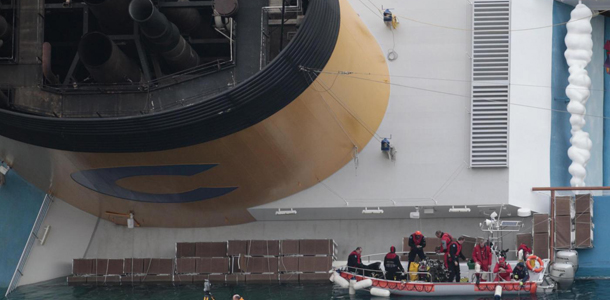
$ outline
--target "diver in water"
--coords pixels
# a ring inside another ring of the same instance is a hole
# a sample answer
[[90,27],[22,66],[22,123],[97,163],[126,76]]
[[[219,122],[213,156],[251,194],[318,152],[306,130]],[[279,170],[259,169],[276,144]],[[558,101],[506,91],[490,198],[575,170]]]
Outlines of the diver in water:
[[204,300],[215,300],[211,293],[211,285],[209,281],[209,280],[206,279],[204,283]]

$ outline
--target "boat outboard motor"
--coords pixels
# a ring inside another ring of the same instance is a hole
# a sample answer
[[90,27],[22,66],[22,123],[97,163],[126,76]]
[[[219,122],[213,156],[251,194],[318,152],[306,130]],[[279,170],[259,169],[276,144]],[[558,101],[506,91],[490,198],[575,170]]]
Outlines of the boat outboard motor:
[[578,252],[575,250],[561,250],[563,251],[558,251],[555,257],[555,262],[557,263],[561,263],[572,264],[575,274],[577,271],[579,266],[578,259]]
[[549,276],[552,280],[556,282],[559,290],[569,290],[571,287],[575,279],[575,273],[573,265],[568,263],[555,263],[550,266],[550,272]]

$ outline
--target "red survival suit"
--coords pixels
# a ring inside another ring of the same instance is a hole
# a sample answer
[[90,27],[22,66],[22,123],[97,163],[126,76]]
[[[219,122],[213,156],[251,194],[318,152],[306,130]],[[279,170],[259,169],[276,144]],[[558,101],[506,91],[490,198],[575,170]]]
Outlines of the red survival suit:
[[349,254],[348,261],[348,267],[362,268],[366,267],[362,264],[361,259],[361,255],[355,250]]
[[528,246],[523,243],[521,243],[517,250],[517,254],[520,250],[523,250],[523,255],[524,255],[523,259],[526,260],[527,260],[528,255],[532,253],[532,250]]
[[472,258],[475,263],[479,263],[481,267],[481,270],[485,272],[489,272],[489,268],[491,264],[491,250],[489,246],[485,245],[481,247],[478,243],[474,248],[472,256]]
[[447,262],[448,250],[449,246],[453,241],[453,240],[452,236],[447,233],[441,233],[441,240],[440,249],[440,253],[445,253],[445,257],[444,261],[445,263],[445,267],[448,267]]
[[[500,278],[501,278],[505,281],[510,281],[511,279],[512,267],[506,262],[504,257],[499,258],[499,262],[495,265],[494,270],[494,274],[497,274],[495,281],[501,281]],[[501,267],[505,269],[505,273],[500,273],[500,269]]]
[[[453,242],[449,245],[447,253],[445,251],[445,262],[447,267],[450,272],[449,278],[448,282],[452,282],[455,277],[456,282],[460,282],[461,277],[460,275],[459,258],[466,260],[465,256],[461,253],[462,245],[458,242]],[[457,261],[458,265],[455,265]]]

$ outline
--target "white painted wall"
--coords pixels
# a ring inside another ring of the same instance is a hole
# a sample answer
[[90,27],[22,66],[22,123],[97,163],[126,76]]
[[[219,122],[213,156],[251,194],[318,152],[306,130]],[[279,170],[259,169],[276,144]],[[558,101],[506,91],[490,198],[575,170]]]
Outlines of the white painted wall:
[[[87,258],[127,258],[131,257],[150,258],[170,258],[175,257],[175,242],[225,241],[229,239],[244,240],[267,239],[334,239],[339,246],[337,255],[339,260],[344,260],[352,250],[359,246],[363,247],[365,254],[388,252],[392,244],[401,250],[403,238],[420,229],[425,236],[434,236],[435,230],[442,230],[450,233],[456,238],[461,235],[478,236],[484,236],[479,227],[480,219],[476,218],[458,219],[449,218],[445,219],[424,219],[420,220],[402,219],[370,220],[296,221],[258,221],[253,223],[233,226],[210,228],[138,228],[130,229],[102,220],[93,238]],[[514,234],[507,234],[504,239],[504,248],[516,248]],[[531,228],[531,219],[518,219],[524,221],[525,227],[524,232]]]
[[97,218],[74,207],[59,199],[55,199],[51,205],[47,215],[38,236],[41,236],[46,226],[51,226],[45,244],[41,246],[38,241],[35,242],[25,267],[23,276],[19,282],[19,286],[35,283],[68,275],[72,273],[72,260],[75,258],[81,258],[84,256],[95,226]]
[[603,17],[594,17],[591,22],[593,29],[592,35],[593,43],[593,54],[591,62],[586,68],[591,80],[591,95],[586,105],[587,111],[585,118],[586,123],[584,131],[588,132],[593,145],[591,151],[591,157],[587,165],[587,175],[585,182],[587,186],[603,186],[603,125],[604,121],[603,117],[604,101],[604,65],[605,56],[604,43],[604,36],[605,26]]
[[[350,163],[320,184],[302,192],[273,203],[262,206],[263,208],[369,206],[421,206],[439,204],[472,204],[508,203],[508,169],[469,169],[470,107],[470,72],[471,32],[435,27],[409,21],[405,17],[451,27],[472,28],[471,7],[469,1],[443,0],[377,0],[367,1],[351,0],[349,1],[378,41],[385,53],[394,45],[399,58],[389,63],[392,84],[390,99],[386,115],[378,131],[381,137],[392,137],[391,142],[399,152],[394,164],[381,153],[379,141],[373,139],[359,155],[359,164],[357,170],[354,163]],[[394,32],[394,41],[390,29],[383,23],[377,9],[392,7],[401,24]]]
[[548,26],[553,23],[552,14],[553,0],[539,0],[535,1],[511,1],[511,35],[510,104],[509,153],[509,203],[513,205],[527,207],[533,210],[542,212],[549,211],[548,197],[531,193],[531,188],[535,186],[545,187],[550,185],[550,147],[551,125],[551,70],[552,28],[522,31],[513,31],[520,29]]

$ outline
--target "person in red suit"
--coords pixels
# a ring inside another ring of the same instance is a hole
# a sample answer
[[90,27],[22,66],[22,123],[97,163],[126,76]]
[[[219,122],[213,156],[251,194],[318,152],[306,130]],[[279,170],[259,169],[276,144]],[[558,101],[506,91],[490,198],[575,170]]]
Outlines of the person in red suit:
[[527,258],[532,252],[531,248],[528,247],[525,243],[521,243],[517,250],[517,254],[518,253],[521,251],[523,251],[523,255],[522,259],[525,260],[527,260]]
[[[436,233],[436,237],[441,239],[441,242],[440,247],[438,252],[440,253],[447,254],[448,252],[449,246],[453,241],[453,239],[451,235],[447,233],[445,233],[437,229]],[[448,268],[448,264],[446,259],[447,255],[445,255],[445,267]]]
[[[473,261],[480,266],[480,270],[483,272],[489,272],[491,264],[491,250],[484,239],[480,239],[478,244],[474,247],[472,257]],[[484,274],[484,276],[480,276],[481,274],[477,274],[477,284],[482,280],[484,281],[488,279],[487,274]]]
[[506,261],[504,257],[500,257],[498,263],[495,265],[493,273],[497,275],[495,279],[495,281],[510,281],[511,277],[512,269],[509,263],[507,262]]
[[416,232],[412,234],[409,238],[408,245],[409,243],[410,249],[408,259],[408,266],[407,270],[410,270],[410,264],[414,261],[416,256],[419,256],[421,262],[423,260],[427,257],[422,249],[426,246],[426,240],[424,236],[420,231],[416,231]]
[[461,278],[460,274],[459,257],[466,261],[466,258],[461,251],[462,249],[462,245],[465,241],[465,237],[461,235],[456,242],[451,242],[448,247],[449,249],[445,254],[445,261],[448,266],[450,273],[448,281],[451,282],[455,279],[455,282],[460,282]]

